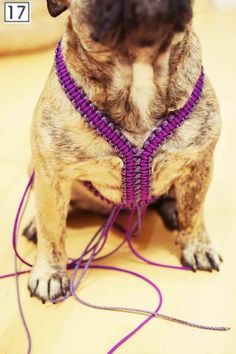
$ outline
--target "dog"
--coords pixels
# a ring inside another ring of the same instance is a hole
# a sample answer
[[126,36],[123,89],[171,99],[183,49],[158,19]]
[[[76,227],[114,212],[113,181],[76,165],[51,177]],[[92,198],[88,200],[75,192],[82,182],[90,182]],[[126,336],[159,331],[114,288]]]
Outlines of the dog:
[[[177,111],[187,102],[201,71],[202,64],[200,43],[192,28],[193,0],[47,0],[48,12],[55,17],[67,10],[69,15],[66,29],[61,42],[66,64],[75,81],[85,91],[89,98],[121,131],[131,143],[140,148],[147,137],[155,127],[159,126],[168,112]],[[89,126],[71,104],[62,89],[53,66],[35,110],[32,125],[32,167],[35,171],[35,178],[33,186],[36,212],[36,224],[31,223],[24,232],[28,238],[34,238],[37,231],[37,253],[36,260],[31,272],[28,286],[32,296],[36,296],[44,302],[65,295],[69,285],[66,267],[68,258],[65,251],[66,219],[70,205],[107,214],[111,207],[104,201],[100,200],[84,187],[83,181],[91,181],[98,191],[114,202],[119,203],[122,197],[121,174],[123,163],[115,150]],[[154,158],[152,169],[152,191],[162,197],[153,206],[161,215],[167,227],[176,231],[176,240],[182,251],[181,262],[195,270],[219,270],[222,259],[211,244],[204,224],[203,215],[204,202],[212,177],[213,153],[220,134],[221,126],[219,108],[215,92],[206,76],[200,100],[189,118],[164,144]]]

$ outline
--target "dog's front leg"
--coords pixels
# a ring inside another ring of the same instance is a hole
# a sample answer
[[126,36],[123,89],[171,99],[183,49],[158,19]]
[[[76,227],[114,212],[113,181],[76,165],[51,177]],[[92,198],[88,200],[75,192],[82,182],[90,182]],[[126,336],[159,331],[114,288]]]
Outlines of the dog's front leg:
[[212,170],[212,156],[206,156],[200,161],[192,165],[175,183],[178,212],[180,226],[180,230],[178,231],[177,242],[181,245],[182,251],[182,264],[189,266],[195,271],[198,269],[207,270],[211,271],[212,269],[219,270],[221,258],[211,244],[206,231],[203,218],[203,210],[205,198],[211,180]]
[[40,298],[44,302],[47,300],[57,298],[66,294],[69,284],[66,270],[67,258],[65,247],[66,221],[71,192],[71,182],[63,178],[56,173],[52,175],[43,170],[38,168],[35,173],[34,190],[36,213],[36,222],[38,242],[37,249],[37,254],[35,264],[31,272],[28,286],[32,296]]

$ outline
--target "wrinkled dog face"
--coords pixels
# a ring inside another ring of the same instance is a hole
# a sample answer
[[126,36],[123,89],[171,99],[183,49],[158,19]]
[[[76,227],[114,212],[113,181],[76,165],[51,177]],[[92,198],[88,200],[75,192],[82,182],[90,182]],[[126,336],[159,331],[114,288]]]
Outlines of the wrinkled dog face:
[[151,46],[157,44],[160,46],[170,37],[176,33],[184,31],[187,24],[191,21],[192,15],[192,0],[47,0],[48,7],[49,11],[52,16],[57,16],[68,8],[69,10],[74,30],[78,35],[82,25],[86,25],[91,40],[111,48],[123,43],[134,46]]

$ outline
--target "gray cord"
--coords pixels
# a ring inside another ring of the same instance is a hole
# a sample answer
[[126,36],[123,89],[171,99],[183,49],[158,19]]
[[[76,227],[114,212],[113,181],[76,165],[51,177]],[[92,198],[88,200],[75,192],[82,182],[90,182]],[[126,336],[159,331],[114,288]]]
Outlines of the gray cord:
[[159,318],[165,320],[173,322],[187,326],[205,330],[218,331],[226,331],[230,330],[230,327],[216,326],[209,326],[191,322],[189,321],[179,319],[174,317],[159,313],[154,313],[151,311],[135,308],[124,307],[112,306],[105,306],[93,304],[89,302],[84,300],[81,298],[76,294],[76,299],[82,304],[88,307],[101,310],[106,310],[111,311],[122,312],[133,313],[143,315],[149,315],[153,314],[153,317]]

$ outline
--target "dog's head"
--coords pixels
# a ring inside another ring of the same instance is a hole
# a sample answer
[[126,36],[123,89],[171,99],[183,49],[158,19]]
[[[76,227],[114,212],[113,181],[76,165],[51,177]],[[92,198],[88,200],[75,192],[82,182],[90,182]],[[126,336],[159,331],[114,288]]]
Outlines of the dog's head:
[[138,46],[142,47],[156,45],[163,46],[166,40],[176,33],[184,31],[187,25],[191,20],[192,16],[192,8],[193,0],[47,0],[48,9],[51,15],[55,17],[59,15],[68,8],[74,29],[77,33],[75,26],[79,27],[81,23],[86,24],[91,40],[111,48],[123,43],[133,46]]

